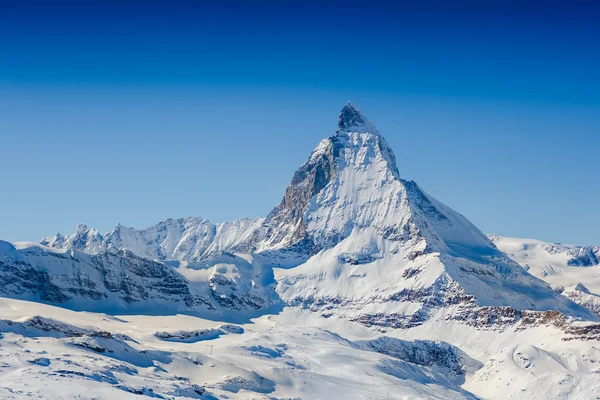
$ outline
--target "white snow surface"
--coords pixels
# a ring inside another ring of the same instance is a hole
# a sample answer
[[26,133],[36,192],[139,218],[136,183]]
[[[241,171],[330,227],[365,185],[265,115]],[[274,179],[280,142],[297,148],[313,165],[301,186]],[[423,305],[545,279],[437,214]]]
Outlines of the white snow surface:
[[545,242],[533,239],[526,239],[502,237],[497,235],[488,235],[498,248],[518,263],[526,270],[533,275],[548,282],[555,290],[577,303],[600,315],[600,246],[579,246]]
[[594,398],[600,388],[599,372],[600,348],[592,343],[562,340],[562,332],[550,327],[538,327],[523,331],[478,330],[458,322],[438,320],[410,329],[381,332],[334,317],[325,320],[307,311],[289,308],[277,315],[266,315],[243,324],[224,327],[222,322],[188,316],[108,315],[100,313],[76,312],[57,307],[19,300],[0,299],[0,397],[4,399],[42,398],[117,399],[144,398],[251,399],[473,399],[477,398],[500,399],[585,399]]

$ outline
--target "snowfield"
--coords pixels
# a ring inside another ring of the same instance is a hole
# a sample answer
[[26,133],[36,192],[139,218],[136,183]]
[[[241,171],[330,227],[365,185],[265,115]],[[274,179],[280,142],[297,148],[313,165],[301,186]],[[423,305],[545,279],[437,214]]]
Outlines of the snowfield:
[[600,316],[600,246],[578,246],[553,243],[547,243],[531,239],[522,239],[501,237],[496,235],[489,235],[490,239],[494,242],[497,247],[518,263],[531,274],[547,282],[558,292]]
[[373,329],[340,319],[319,317],[308,311],[289,308],[277,315],[266,315],[234,328],[235,333],[228,333],[221,322],[183,315],[161,316],[111,316],[99,313],[77,312],[38,303],[3,298],[0,302],[0,329],[2,333],[0,352],[0,398],[116,398],[121,399],[139,398],[334,399],[477,398],[594,399],[600,389],[599,342],[565,341],[561,331],[551,327],[539,327],[526,330],[482,330],[456,322],[434,322],[406,330],[385,330]]
[[484,234],[463,216],[432,197],[414,182],[402,179],[390,146],[361,111],[350,102],[341,111],[336,134],[321,141],[307,161],[296,171],[281,201],[266,217],[216,224],[199,217],[171,219],[141,230],[119,225],[105,235],[82,224],[72,236],[57,234],[36,243],[11,243],[0,240],[0,398],[159,399],[547,399],[600,399],[600,248],[560,245]]

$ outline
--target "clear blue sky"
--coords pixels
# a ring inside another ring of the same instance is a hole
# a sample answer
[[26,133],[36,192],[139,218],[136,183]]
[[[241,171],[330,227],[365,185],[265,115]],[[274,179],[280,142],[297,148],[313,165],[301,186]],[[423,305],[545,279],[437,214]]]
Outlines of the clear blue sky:
[[416,181],[429,193],[468,217],[485,232],[580,244],[600,244],[600,27],[600,12],[593,2],[574,1],[496,2],[398,2],[393,6],[375,2],[249,2],[156,1],[0,2],[0,237],[9,240],[38,240],[55,232],[71,233],[81,221],[107,232],[116,222],[141,228],[169,217],[200,215],[217,222],[245,216],[264,216],[279,202],[295,169],[304,162],[319,140],[334,133],[339,110],[348,99],[355,101],[380,129],[396,153],[400,174]]

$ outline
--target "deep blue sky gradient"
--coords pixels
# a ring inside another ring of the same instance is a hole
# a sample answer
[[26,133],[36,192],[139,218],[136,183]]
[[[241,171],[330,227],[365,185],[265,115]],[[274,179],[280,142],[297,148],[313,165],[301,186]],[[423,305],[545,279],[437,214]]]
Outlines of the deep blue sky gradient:
[[396,153],[401,175],[414,180],[435,197],[467,216],[485,232],[582,244],[600,244],[599,172],[600,130],[600,8],[593,2],[576,1],[482,2],[316,2],[118,1],[54,2],[0,2],[0,237],[9,240],[35,240],[58,231],[70,234],[80,221],[106,232],[118,222],[141,228],[169,217],[199,215],[217,221],[265,215],[278,203],[293,173],[321,139],[335,132],[337,114],[347,99],[353,99],[378,126]]

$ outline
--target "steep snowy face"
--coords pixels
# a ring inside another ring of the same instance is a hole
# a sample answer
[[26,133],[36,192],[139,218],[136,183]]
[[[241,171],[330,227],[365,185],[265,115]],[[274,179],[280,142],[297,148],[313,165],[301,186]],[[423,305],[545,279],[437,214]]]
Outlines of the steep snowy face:
[[259,246],[259,251],[283,249],[308,257],[334,245],[350,235],[354,229],[370,228],[389,238],[412,238],[418,241],[416,228],[411,223],[406,191],[399,177],[394,156],[388,145],[365,115],[349,102],[341,111],[336,134],[323,140],[312,153],[308,161],[295,173],[280,205],[273,210],[264,223],[268,228],[265,241]]
[[400,178],[394,153],[374,125],[355,105],[349,102],[341,111],[338,121],[338,131],[331,137],[324,139],[313,152],[307,162],[295,173],[280,205],[274,209],[264,222],[267,227],[266,240],[258,247],[259,251],[283,249],[287,252],[295,252],[305,258],[332,247],[346,238],[354,231],[369,230],[387,240],[398,243],[411,244],[415,254],[430,251],[457,254],[476,248],[491,254],[496,251],[492,243],[475,227],[463,217],[424,193],[417,184]]
[[489,237],[500,250],[504,252],[531,274],[547,282],[558,292],[592,311],[600,316],[600,246],[578,246],[543,242],[538,240],[501,237],[496,235],[489,235]]
[[385,324],[394,319],[398,326],[413,326],[431,317],[436,309],[451,306],[510,306],[520,310],[532,309],[537,310],[558,309],[564,312],[590,316],[587,312],[553,291],[546,283],[532,276],[498,250],[488,238],[464,217],[428,195],[415,183],[400,178],[393,152],[374,126],[353,104],[349,103],[341,111],[336,134],[322,141],[304,165],[296,172],[282,202],[266,220],[267,238],[258,251],[296,256],[296,268],[277,271],[281,297],[289,303],[328,313],[344,314],[352,319],[371,324]]
[[306,212],[307,231],[318,249],[330,248],[350,235],[353,230],[370,229],[377,231],[381,236],[391,239],[402,239],[415,238],[406,191],[399,179],[392,153],[382,137],[377,134],[366,132],[350,132],[338,131],[335,138],[340,145],[339,155],[336,160],[337,172],[333,180],[309,202]]

